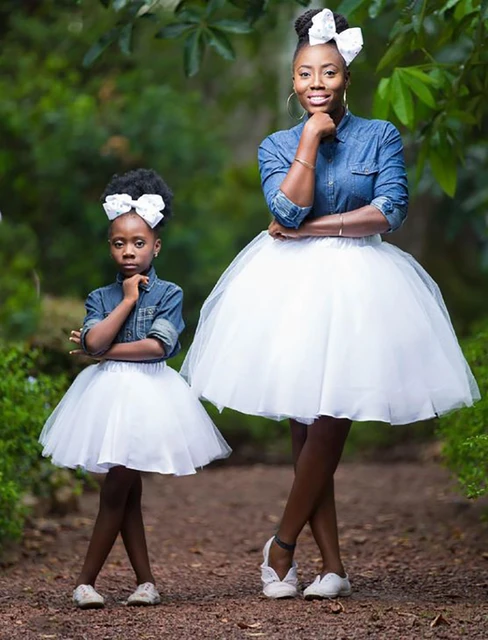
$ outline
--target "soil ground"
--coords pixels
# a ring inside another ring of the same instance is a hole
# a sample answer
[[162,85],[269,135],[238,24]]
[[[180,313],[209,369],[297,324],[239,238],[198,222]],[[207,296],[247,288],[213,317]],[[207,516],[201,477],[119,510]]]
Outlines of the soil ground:
[[[352,462],[342,464],[335,477],[344,561],[352,581],[353,595],[338,603],[296,600],[270,601],[261,595],[259,571],[262,546],[275,530],[293,475],[291,466],[222,466],[185,478],[145,477],[144,502],[150,552],[162,597],[162,605],[144,609],[123,606],[135,585],[122,544],[118,541],[96,586],[108,603],[104,610],[83,612],[72,608],[71,586],[82,561],[97,508],[97,493],[89,493],[82,497],[80,513],[55,520],[39,521],[26,537],[20,562],[0,573],[0,640],[179,640],[264,638],[286,640],[360,640],[417,640],[421,638],[488,640],[488,523],[480,518],[487,504],[469,502],[456,494],[446,471],[434,463],[400,462],[385,464]],[[303,586],[313,581],[320,561],[308,528],[301,536],[296,557]]]

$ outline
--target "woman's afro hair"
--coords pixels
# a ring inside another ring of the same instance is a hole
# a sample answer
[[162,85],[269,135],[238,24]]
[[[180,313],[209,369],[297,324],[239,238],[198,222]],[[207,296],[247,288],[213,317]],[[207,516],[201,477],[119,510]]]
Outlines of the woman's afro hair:
[[[309,29],[312,27],[312,18],[323,10],[320,9],[309,9],[297,18],[294,24],[295,30],[298,36],[298,41],[294,57],[295,59],[300,49],[309,43],[308,34]],[[341,14],[333,13],[337,34],[349,28],[348,20]]]
[[165,204],[163,220],[156,226],[155,230],[164,225],[172,215],[172,203],[173,193],[164,181],[154,170],[141,168],[119,175],[114,175],[103,192],[101,199],[103,202],[108,195],[127,193],[132,199],[136,199],[145,194],[156,194],[161,196]]

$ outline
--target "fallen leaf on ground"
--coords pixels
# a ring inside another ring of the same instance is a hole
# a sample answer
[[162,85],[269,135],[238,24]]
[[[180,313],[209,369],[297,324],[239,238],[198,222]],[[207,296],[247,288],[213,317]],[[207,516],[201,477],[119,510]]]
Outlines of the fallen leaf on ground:
[[447,620],[442,614],[438,614],[430,623],[430,627],[434,627],[439,626],[443,624],[445,625],[449,625],[450,624]]
[[261,625],[262,624],[258,622],[254,623],[248,623],[241,621],[240,621],[236,623],[242,629],[252,629],[259,628]]
[[340,601],[335,601],[330,603],[329,607],[330,607],[331,612],[336,614],[341,613],[345,611],[345,608]]

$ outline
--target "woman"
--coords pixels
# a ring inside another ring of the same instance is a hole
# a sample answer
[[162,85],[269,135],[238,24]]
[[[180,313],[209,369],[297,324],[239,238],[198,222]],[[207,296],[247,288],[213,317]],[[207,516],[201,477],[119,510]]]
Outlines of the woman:
[[479,395],[476,383],[462,354],[437,285],[411,256],[382,241],[380,235],[397,230],[407,215],[408,193],[402,145],[398,130],[389,122],[357,118],[346,109],[346,90],[351,80],[348,66],[363,46],[360,29],[349,29],[346,19],[327,10],[309,10],[294,23],[299,40],[293,63],[293,88],[308,118],[292,129],[271,134],[259,147],[259,161],[264,195],[274,218],[267,233],[263,232],[239,255],[220,280],[203,307],[195,339],[182,369],[199,395],[220,407],[229,407],[248,414],[290,419],[295,477],[277,534],[266,542],[261,570],[265,596],[273,598],[297,596],[297,575],[293,555],[298,536],[308,520],[322,557],[322,572],[303,594],[307,598],[326,598],[349,595],[352,589],[340,557],[334,494],[334,476],[352,421],[378,420],[398,425],[424,420],[472,403]]

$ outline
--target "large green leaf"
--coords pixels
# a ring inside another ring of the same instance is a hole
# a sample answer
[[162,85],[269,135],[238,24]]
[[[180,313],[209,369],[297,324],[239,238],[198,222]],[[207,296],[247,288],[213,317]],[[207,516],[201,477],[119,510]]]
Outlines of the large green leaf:
[[226,4],[227,0],[208,0],[207,5],[205,12],[205,17],[209,17],[218,11],[218,10],[223,8]]
[[409,88],[402,81],[401,75],[396,70],[391,77],[391,88],[390,99],[392,107],[394,111],[401,123],[410,128],[413,128],[414,118],[414,107],[412,97]]
[[130,55],[131,48],[131,44],[133,29],[133,23],[128,23],[121,28],[118,40],[119,47],[124,55]]
[[451,197],[454,197],[457,183],[457,178],[456,155],[452,147],[445,141],[437,146],[432,146],[429,151],[429,161],[435,178],[445,193]]
[[185,74],[189,77],[195,76],[201,66],[204,50],[204,37],[201,29],[194,29],[188,36],[185,41],[184,48],[184,66]]
[[120,28],[114,28],[107,32],[88,50],[83,59],[82,63],[83,67],[89,67],[103,52],[109,46],[118,38],[120,32]]
[[378,72],[399,61],[402,57],[406,55],[409,50],[409,40],[406,34],[403,33],[396,37],[396,38],[380,60],[377,66],[377,70]]
[[223,58],[231,61],[235,59],[235,52],[233,47],[231,43],[225,34],[221,31],[213,28],[208,28],[209,39],[209,43]]
[[186,33],[190,29],[195,29],[195,25],[191,23],[183,22],[181,23],[176,23],[168,25],[157,32],[155,35],[156,38],[168,39],[177,38]]
[[432,109],[436,109],[436,102],[432,93],[428,85],[424,84],[416,75],[409,74],[409,68],[396,69],[396,72],[401,75],[402,82],[406,83],[421,101]]
[[383,78],[381,79],[374,97],[373,108],[373,114],[375,118],[387,120],[390,108],[390,87],[391,85],[390,78]]
[[252,26],[248,23],[244,21],[228,20],[223,19],[221,20],[214,21],[211,23],[211,27],[230,33],[237,34],[246,34],[252,32],[253,30]]

